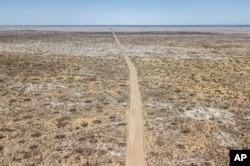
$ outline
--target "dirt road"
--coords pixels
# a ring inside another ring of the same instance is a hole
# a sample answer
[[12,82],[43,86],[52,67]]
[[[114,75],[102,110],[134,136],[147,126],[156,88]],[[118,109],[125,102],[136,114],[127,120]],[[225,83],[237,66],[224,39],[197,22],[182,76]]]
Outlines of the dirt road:
[[125,49],[121,44],[116,35],[114,31],[111,28],[111,30],[116,41],[116,42],[120,48],[122,53],[123,54],[130,71],[130,110],[128,114],[128,121],[129,119],[128,128],[127,146],[126,159],[126,165],[129,166],[145,166],[144,145],[143,124],[142,110],[142,106],[139,88],[138,83],[137,71],[134,65],[126,53]]

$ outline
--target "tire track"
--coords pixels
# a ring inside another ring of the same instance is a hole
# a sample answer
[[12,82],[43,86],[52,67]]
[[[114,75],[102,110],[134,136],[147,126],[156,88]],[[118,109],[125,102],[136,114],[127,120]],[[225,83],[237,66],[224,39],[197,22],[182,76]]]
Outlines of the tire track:
[[114,37],[117,44],[121,50],[121,52],[123,55],[129,68],[130,72],[130,110],[128,114],[128,131],[127,142],[126,161],[126,165],[129,166],[144,166],[145,164],[144,143],[143,126],[142,105],[140,93],[138,84],[138,80],[137,71],[133,63],[130,59],[128,55],[126,53],[126,49],[122,46],[115,33],[112,28],[111,31]]

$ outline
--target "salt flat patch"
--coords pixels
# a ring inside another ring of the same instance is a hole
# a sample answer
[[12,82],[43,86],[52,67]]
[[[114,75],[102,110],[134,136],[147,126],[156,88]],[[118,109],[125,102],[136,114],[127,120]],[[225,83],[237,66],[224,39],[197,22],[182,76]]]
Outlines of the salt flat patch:
[[37,55],[41,55],[45,56],[54,55],[77,56],[101,57],[112,55],[118,55],[119,53],[118,49],[116,49],[115,44],[105,43],[84,43],[85,41],[80,45],[76,44],[72,42],[60,42],[56,43],[48,42],[36,41],[32,43],[28,42],[24,42],[20,43],[21,42],[9,43],[1,43],[0,46],[0,52],[17,53],[24,54]]
[[170,103],[166,103],[156,102],[149,102],[151,103],[147,103],[148,108],[149,107],[153,107],[153,108],[157,107],[171,109],[174,107],[174,104]]
[[164,50],[167,47],[160,45],[150,45],[152,46],[148,45],[146,46],[144,45],[127,45],[126,48],[127,48],[127,52],[130,53],[143,54],[147,53],[156,54],[161,54]]
[[213,135],[217,143],[221,146],[233,146],[237,145],[236,141],[230,133],[225,132],[221,130],[218,131],[213,133]]
[[246,117],[243,118],[250,120],[250,116]]
[[60,72],[64,74],[75,75],[83,75],[90,76],[94,76],[94,74],[90,74],[90,72],[86,70],[82,69],[78,69],[80,70],[64,70]]
[[29,83],[23,86],[27,88],[25,90],[26,92],[33,91],[48,91],[58,89],[65,89],[68,87],[61,84],[48,83],[40,84]]
[[15,26],[4,25],[0,26],[0,31],[16,31],[16,32],[25,30],[34,31],[39,31],[44,32],[49,31],[70,32],[110,32],[110,28],[111,28],[116,32],[175,32],[173,33],[180,32],[190,32],[211,33],[232,34],[250,34],[250,27],[248,26],[241,27],[237,26],[221,26],[223,27],[215,26],[163,26],[73,26],[75,25],[67,26],[43,26],[29,25]]
[[90,105],[93,105],[93,103],[89,103],[76,101],[71,102],[61,101],[54,99],[54,100],[50,98],[45,98],[44,101],[45,105],[49,105],[52,108],[69,108],[67,109],[71,108],[82,107],[82,108]]
[[127,44],[126,47],[127,48],[127,52],[131,55],[141,57],[160,56],[168,57],[177,59],[187,59],[198,58],[210,60],[224,60],[228,59],[227,55],[224,54],[219,52],[213,52],[213,50],[208,49],[196,48],[179,45],[172,46],[166,45],[133,45]]
[[62,84],[56,83],[40,83],[42,84],[34,83],[26,83],[26,84],[18,82],[18,83],[13,84],[8,87],[10,89],[12,89],[20,91],[23,89],[28,93],[29,92],[35,92],[33,91],[39,92],[43,92],[57,90],[65,90],[68,94],[72,96],[79,97],[83,96],[83,94],[78,90],[74,88],[67,88],[69,87]]
[[208,108],[198,107],[200,108],[195,108],[191,110],[185,111],[184,110],[184,115],[185,115],[190,118],[198,120],[205,120],[214,119],[219,120],[224,123],[227,124],[235,124],[234,114],[228,111],[228,110],[212,108]]
[[[114,156],[120,157],[124,157],[125,155],[125,148],[118,147],[117,145],[113,144],[107,144],[101,143],[97,145],[96,149],[101,151],[104,150],[102,151],[107,151],[109,155]],[[110,150],[111,149],[113,150]]]

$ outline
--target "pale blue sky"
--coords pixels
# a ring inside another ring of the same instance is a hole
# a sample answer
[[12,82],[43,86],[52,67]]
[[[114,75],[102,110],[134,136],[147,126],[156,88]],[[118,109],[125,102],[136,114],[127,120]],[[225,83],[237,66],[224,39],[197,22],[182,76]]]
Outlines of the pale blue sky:
[[238,24],[250,25],[250,0],[0,0],[0,25],[234,25]]

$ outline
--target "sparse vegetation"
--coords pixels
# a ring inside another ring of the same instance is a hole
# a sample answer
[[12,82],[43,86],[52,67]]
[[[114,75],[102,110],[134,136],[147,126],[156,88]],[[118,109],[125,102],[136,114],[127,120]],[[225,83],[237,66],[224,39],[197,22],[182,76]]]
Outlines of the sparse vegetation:
[[[228,165],[229,161],[228,154],[230,149],[241,149],[246,146],[250,147],[249,136],[249,132],[243,131],[244,126],[249,126],[248,120],[244,117],[249,117],[250,75],[249,69],[250,63],[246,51],[250,42],[250,38],[242,35],[221,35],[220,38],[212,34],[208,35],[195,35],[165,34],[164,31],[161,35],[153,34],[144,34],[138,37],[134,34],[120,34],[121,43],[127,48],[131,49],[132,58],[138,71],[140,88],[144,107],[145,133],[145,146],[148,165],[184,165],[204,165],[208,164],[215,165]],[[144,54],[145,51],[150,52],[150,50],[155,50],[150,53]],[[182,164],[178,161],[185,161]],[[166,44],[176,42],[176,44]],[[169,49],[172,53],[167,53]]]
[[88,122],[84,122],[80,125],[83,127],[87,127],[88,126]]
[[[129,101],[129,91],[128,86],[117,86],[121,84],[126,85],[129,72],[124,59],[119,57],[113,37],[110,33],[101,33],[97,34],[79,33],[41,32],[28,32],[24,31],[20,32],[12,32],[0,33],[0,107],[0,116],[1,120],[0,135],[0,161],[2,165],[83,165],[85,162],[88,165],[100,165],[107,164],[111,161],[120,165],[124,165],[125,159],[125,149],[123,144],[126,144],[126,126],[109,125],[110,120],[109,116],[114,114],[121,119],[125,119],[127,106],[123,104]],[[117,103],[119,99],[123,99],[123,103]]]
[[[0,33],[0,131],[0,160],[3,165],[73,165],[125,165],[125,156],[127,137],[127,121],[126,114],[129,109],[129,70],[116,45],[111,33],[53,32],[23,31],[10,31]],[[147,165],[196,165],[228,165],[228,149],[249,149],[249,110],[250,86],[249,36],[194,32],[161,32],[127,33],[123,32],[117,35],[134,63],[138,73],[143,106],[145,146],[146,161]]]

